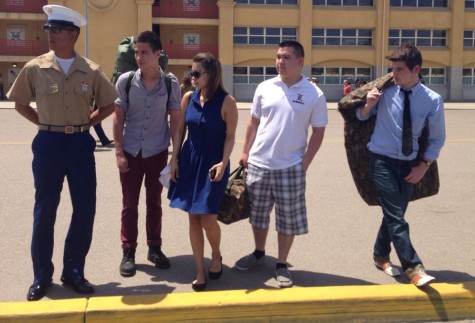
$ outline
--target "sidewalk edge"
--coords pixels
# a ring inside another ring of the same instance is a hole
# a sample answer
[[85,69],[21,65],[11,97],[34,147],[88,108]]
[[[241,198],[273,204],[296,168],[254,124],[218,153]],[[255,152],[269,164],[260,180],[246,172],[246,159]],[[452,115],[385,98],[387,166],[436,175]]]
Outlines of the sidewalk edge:
[[16,322],[43,321],[54,322],[65,321],[96,322],[130,322],[183,321],[187,320],[236,322],[241,321],[344,321],[426,321],[435,320],[442,321],[475,318],[475,281],[460,283],[436,283],[421,289],[408,284],[390,285],[313,287],[296,287],[288,289],[233,290],[196,293],[181,293],[129,296],[93,297],[89,299],[60,300],[36,302],[0,303],[0,322]]

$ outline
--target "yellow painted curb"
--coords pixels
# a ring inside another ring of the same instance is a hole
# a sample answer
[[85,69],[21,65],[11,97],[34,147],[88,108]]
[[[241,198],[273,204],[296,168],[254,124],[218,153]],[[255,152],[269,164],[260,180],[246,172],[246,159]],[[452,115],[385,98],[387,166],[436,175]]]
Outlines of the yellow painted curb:
[[191,293],[162,294],[139,296],[92,297],[88,300],[84,298],[76,299],[32,302],[0,303],[0,322],[157,322],[194,320],[199,321],[224,321],[228,322],[247,321],[275,322],[284,321],[332,321],[365,321],[426,321],[435,320],[440,321],[475,318],[475,282],[449,284],[445,283],[433,284],[421,290],[409,284],[397,285],[346,286],[279,289],[237,290]]
[[433,284],[423,289],[419,289],[411,285],[387,285],[316,287],[272,290],[237,290],[195,293],[164,294],[141,296],[123,296],[90,298],[86,311],[86,322],[154,322],[194,320],[201,321],[224,321],[228,322],[251,321],[386,321],[448,320],[470,318],[475,318],[475,282],[449,284],[445,283]]
[[78,299],[58,300],[50,301],[28,302],[0,302],[0,322],[23,322],[21,323],[38,322],[78,322],[83,323],[85,320],[85,313],[88,301],[85,297]]

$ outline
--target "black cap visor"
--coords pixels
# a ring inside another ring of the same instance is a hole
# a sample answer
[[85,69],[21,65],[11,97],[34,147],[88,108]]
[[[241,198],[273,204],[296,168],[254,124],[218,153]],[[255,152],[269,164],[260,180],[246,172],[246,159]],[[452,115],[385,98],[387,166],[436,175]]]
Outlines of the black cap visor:
[[79,27],[75,26],[72,22],[68,21],[60,20],[49,20],[45,25],[44,23],[43,28],[55,28],[72,30],[75,29],[79,29]]

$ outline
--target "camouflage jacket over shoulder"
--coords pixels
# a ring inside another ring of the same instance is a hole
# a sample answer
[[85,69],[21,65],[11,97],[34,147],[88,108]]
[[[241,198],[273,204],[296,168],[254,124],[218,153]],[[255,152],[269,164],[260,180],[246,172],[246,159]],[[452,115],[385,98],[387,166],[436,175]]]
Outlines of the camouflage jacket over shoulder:
[[[338,103],[338,109],[345,121],[344,128],[345,147],[350,170],[359,194],[368,205],[379,205],[373,182],[371,178],[369,163],[369,153],[367,146],[375,127],[376,115],[365,121],[360,121],[356,116],[356,109],[365,103],[367,92],[376,87],[384,90],[394,85],[391,72],[361,87],[356,89],[341,99]],[[434,161],[425,175],[422,181],[415,185],[414,192],[411,200],[416,200],[425,197],[437,194],[440,186],[438,172],[438,167],[436,161]],[[419,149],[418,158],[422,159],[427,148],[429,131],[426,125],[419,139]]]

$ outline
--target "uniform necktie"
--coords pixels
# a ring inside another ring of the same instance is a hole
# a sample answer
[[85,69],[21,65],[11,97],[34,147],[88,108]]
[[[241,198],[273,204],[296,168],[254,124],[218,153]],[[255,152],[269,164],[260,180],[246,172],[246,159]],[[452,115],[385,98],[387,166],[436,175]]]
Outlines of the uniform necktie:
[[404,102],[403,119],[403,123],[402,146],[402,151],[405,156],[410,155],[413,151],[412,123],[411,119],[410,104],[409,95],[413,91],[401,89],[404,94]]

